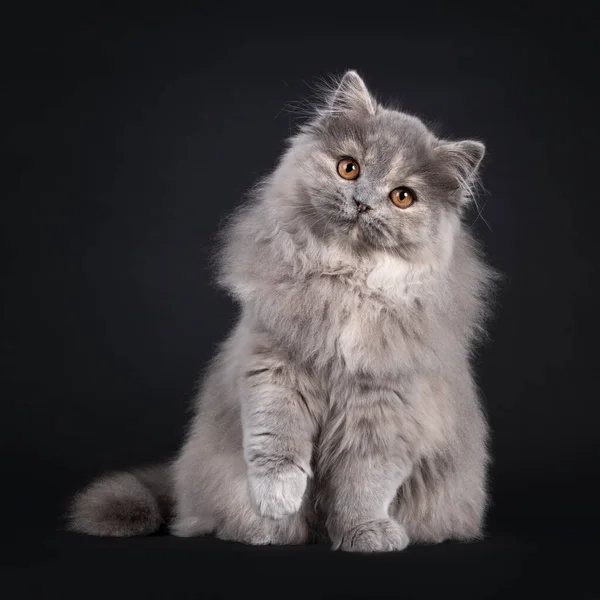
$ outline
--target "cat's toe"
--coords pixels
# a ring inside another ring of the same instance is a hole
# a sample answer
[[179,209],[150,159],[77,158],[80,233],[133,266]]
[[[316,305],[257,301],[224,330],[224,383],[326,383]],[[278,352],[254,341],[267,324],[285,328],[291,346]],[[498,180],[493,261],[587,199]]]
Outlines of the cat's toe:
[[408,546],[409,538],[404,527],[392,519],[381,519],[363,523],[355,527],[343,536],[342,540],[339,547],[341,550],[355,552],[375,552],[398,551],[402,550]]

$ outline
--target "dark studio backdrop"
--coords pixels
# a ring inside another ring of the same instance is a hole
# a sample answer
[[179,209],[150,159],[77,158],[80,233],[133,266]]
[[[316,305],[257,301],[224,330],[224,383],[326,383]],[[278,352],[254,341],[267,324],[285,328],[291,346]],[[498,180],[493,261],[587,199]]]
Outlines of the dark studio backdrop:
[[[480,8],[403,2],[388,6],[332,5],[329,10],[287,6],[282,14],[254,7],[124,7],[25,7],[3,19],[2,163],[2,400],[3,510],[14,564],[58,573],[95,564],[107,572],[135,559],[158,570],[169,564],[196,591],[212,586],[207,570],[198,584],[183,567],[200,555],[202,564],[251,564],[256,573],[275,560],[281,572],[314,559],[324,583],[329,572],[345,583],[355,569],[371,568],[373,589],[383,581],[414,581],[424,572],[423,590],[433,590],[439,575],[464,590],[487,590],[487,597],[508,597],[543,572],[547,583],[593,593],[593,583],[570,569],[592,554],[598,499],[592,490],[599,454],[594,281],[597,270],[597,94],[597,25],[591,11],[571,4],[533,3]],[[272,168],[298,118],[285,107],[308,96],[317,78],[355,67],[380,99],[400,100],[403,108],[439,125],[447,137],[482,139],[488,147],[483,169],[482,217],[468,216],[493,265],[504,274],[489,340],[477,354],[477,375],[493,432],[492,502],[488,539],[480,544],[408,549],[402,556],[359,559],[327,553],[326,549],[250,549],[209,540],[99,540],[52,533],[71,493],[105,470],[159,461],[177,452],[189,414],[196,379],[236,317],[236,307],[213,287],[207,259],[222,218],[236,208],[246,189]]]

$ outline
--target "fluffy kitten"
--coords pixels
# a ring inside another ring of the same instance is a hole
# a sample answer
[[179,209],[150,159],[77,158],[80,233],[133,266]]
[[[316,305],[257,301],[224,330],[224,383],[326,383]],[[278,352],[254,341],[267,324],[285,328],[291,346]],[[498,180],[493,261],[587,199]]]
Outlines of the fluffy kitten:
[[197,410],[178,458],[169,466],[109,475],[95,482],[76,497],[70,517],[71,529],[95,535],[126,536],[152,533],[168,520],[173,535],[192,536],[214,533],[218,538],[254,544],[301,544],[324,531],[334,547],[352,551],[402,550],[411,541],[437,542],[450,538],[466,540],[480,537],[486,504],[487,429],[468,362],[474,341],[482,331],[486,300],[494,277],[461,220],[485,146],[475,141],[450,142],[436,138],[418,118],[379,105],[356,72],[349,70],[314,117],[293,138],[274,172],[258,186],[249,202],[235,212],[224,231],[218,255],[219,283],[241,304],[241,317],[209,366],[197,402]]

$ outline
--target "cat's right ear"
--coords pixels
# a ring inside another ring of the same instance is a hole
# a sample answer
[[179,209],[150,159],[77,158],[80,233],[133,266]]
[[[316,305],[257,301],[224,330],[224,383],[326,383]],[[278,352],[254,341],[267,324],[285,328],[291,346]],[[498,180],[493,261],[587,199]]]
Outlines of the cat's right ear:
[[473,140],[465,140],[454,142],[442,142],[436,149],[453,180],[457,188],[466,192],[466,198],[469,198],[469,191],[476,179],[477,173],[485,153],[485,147],[483,143]]
[[353,70],[349,70],[344,75],[336,88],[331,95],[328,105],[329,111],[333,114],[349,112],[366,115],[371,115],[375,113],[377,105],[375,100],[368,90],[362,78]]

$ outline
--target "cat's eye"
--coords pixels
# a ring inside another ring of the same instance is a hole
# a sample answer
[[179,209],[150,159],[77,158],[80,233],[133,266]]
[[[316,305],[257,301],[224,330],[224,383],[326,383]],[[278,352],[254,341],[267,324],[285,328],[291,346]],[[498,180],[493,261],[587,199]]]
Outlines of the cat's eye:
[[405,187],[396,188],[390,192],[389,197],[394,204],[395,205],[400,208],[408,208],[414,203],[415,199],[414,193],[409,189]]
[[346,157],[341,159],[338,163],[337,168],[338,174],[343,178],[347,180],[352,180],[356,179],[359,175],[360,169],[359,165],[357,161],[349,157]]

